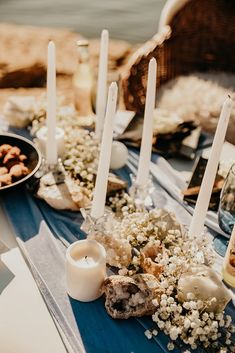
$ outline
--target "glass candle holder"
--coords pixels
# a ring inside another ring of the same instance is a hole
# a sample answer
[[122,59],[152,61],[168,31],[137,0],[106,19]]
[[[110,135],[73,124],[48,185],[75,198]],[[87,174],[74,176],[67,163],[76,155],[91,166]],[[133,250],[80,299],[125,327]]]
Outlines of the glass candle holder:
[[[36,133],[36,142],[40,150],[44,156],[46,156],[46,152],[47,134],[47,128],[46,126],[42,126]],[[61,158],[62,157],[64,152],[65,146],[64,135],[64,131],[62,128],[56,127],[56,139],[58,154]]]
[[114,221],[114,215],[112,211],[106,207],[105,208],[104,215],[101,217],[97,219],[92,217],[91,214],[91,208],[81,209],[81,213],[84,219],[83,224],[82,222],[81,228],[85,233],[89,235],[89,234],[98,232],[103,234],[110,231],[112,228]]
[[134,200],[135,205],[137,209],[141,210],[142,209],[150,209],[154,207],[153,194],[154,190],[154,186],[152,180],[150,176],[146,184],[142,186],[137,184],[136,182],[136,178],[132,175],[131,176],[132,186],[130,187],[129,192],[130,197]]
[[218,219],[220,228],[226,233],[230,235],[232,232],[233,227],[235,223],[235,163],[230,169],[227,176],[222,189],[220,197],[220,201],[218,215]]

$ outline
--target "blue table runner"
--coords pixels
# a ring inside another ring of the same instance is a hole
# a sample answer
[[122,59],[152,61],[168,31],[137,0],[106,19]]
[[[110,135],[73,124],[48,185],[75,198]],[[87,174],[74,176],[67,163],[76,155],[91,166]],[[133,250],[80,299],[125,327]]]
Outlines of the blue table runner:
[[[154,327],[151,318],[120,320],[113,320],[107,313],[104,307],[104,299],[101,298],[91,303],[81,303],[68,297],[65,287],[64,257],[66,244],[85,237],[79,226],[82,220],[80,213],[57,211],[53,209],[40,200],[34,199],[26,189],[22,188],[10,193],[3,195],[3,205],[17,235],[19,244],[28,262],[37,283],[49,308],[62,328],[75,353],[82,352],[80,339],[81,335],[87,353],[120,353],[167,352],[166,346],[169,339],[162,333],[154,339],[148,340],[144,334],[145,329]],[[53,233],[49,236],[45,233],[38,235],[40,223],[45,219]]]
[[[80,229],[82,218],[80,212],[58,211],[54,210],[43,201],[34,198],[27,188],[23,187],[2,195],[4,208],[14,228],[18,242],[28,262],[40,290],[48,307],[64,332],[74,352],[79,353],[84,352],[83,344],[87,353],[155,353],[168,352],[167,347],[169,340],[167,336],[159,330],[159,334],[149,341],[144,334],[144,330],[153,328],[154,324],[149,316],[137,319],[133,318],[126,320],[113,320],[107,313],[104,307],[104,299],[102,298],[90,303],[81,303],[68,297],[65,287],[65,279],[64,256],[66,248],[69,244],[79,239],[83,239],[85,235]],[[155,191],[154,196],[157,207],[164,207],[176,213],[178,220],[184,224],[188,225],[191,217],[187,210],[174,199],[155,181]],[[118,172],[124,178],[129,181],[130,170],[126,167]],[[235,318],[235,311],[231,303],[226,311]],[[44,228],[49,227],[51,231],[39,232],[40,223]],[[184,352],[182,346],[174,349],[173,353]],[[210,352],[200,348],[196,352]],[[41,224],[43,220],[47,224]]]

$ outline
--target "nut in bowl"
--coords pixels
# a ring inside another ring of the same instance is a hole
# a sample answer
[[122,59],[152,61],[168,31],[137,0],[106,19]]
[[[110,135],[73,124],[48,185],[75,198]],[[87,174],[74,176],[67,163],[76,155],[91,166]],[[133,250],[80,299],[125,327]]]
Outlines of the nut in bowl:
[[0,191],[9,190],[17,186],[22,184],[27,181],[36,173],[39,168],[41,164],[41,154],[31,141],[25,138],[18,135],[9,133],[5,133],[0,135]]

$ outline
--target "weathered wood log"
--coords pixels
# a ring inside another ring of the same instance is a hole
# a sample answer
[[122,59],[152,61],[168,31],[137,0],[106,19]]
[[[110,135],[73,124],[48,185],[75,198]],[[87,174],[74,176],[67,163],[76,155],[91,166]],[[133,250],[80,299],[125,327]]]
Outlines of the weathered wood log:
[[[76,41],[83,36],[66,29],[60,29],[40,27],[11,25],[7,24],[0,24],[0,88],[37,87],[42,87],[46,79],[47,55],[47,46],[49,41],[52,40],[56,43],[56,58],[57,74],[62,75],[72,75],[77,67],[77,60]],[[130,44],[124,41],[111,40],[109,46],[109,66],[111,70],[117,70],[120,65],[124,62],[126,57],[130,54],[131,48]],[[91,63],[95,72],[98,65],[99,53],[99,39],[95,40],[90,40],[90,51]]]

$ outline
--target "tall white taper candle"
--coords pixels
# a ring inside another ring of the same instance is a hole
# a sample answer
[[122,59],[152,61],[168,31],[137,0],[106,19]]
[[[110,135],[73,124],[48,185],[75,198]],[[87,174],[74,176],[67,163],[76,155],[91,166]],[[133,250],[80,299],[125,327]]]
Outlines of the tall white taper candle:
[[107,106],[102,137],[101,147],[97,173],[94,194],[91,210],[91,216],[96,219],[102,217],[104,213],[105,202],[107,191],[108,178],[110,162],[113,136],[113,132],[114,120],[116,110],[117,98],[117,94],[118,88],[116,83],[113,81],[109,88]]
[[150,163],[151,157],[152,146],[153,130],[153,113],[155,105],[156,87],[157,64],[155,58],[152,58],[149,63],[148,70],[148,76],[145,107],[144,120],[141,147],[138,168],[136,183],[137,185],[142,186],[146,185],[148,180]]
[[203,232],[204,224],[214,183],[218,166],[221,151],[224,141],[229,120],[231,113],[232,105],[232,101],[229,96],[225,101],[223,105],[214,138],[210,154],[205,171],[197,200],[192,219],[189,230],[189,238],[196,235],[200,236]]
[[96,111],[96,129],[95,127],[96,136],[101,139],[104,122],[105,112],[106,107],[107,89],[107,83],[108,61],[108,50],[109,38],[109,34],[108,30],[104,29],[101,34],[100,53],[99,60],[98,79],[97,88]]
[[48,45],[47,78],[47,118],[46,122],[47,126],[47,133],[46,154],[46,158],[47,164],[52,165],[57,164],[57,157],[58,159],[57,153],[56,130],[56,59],[55,46],[54,42],[50,41]]

